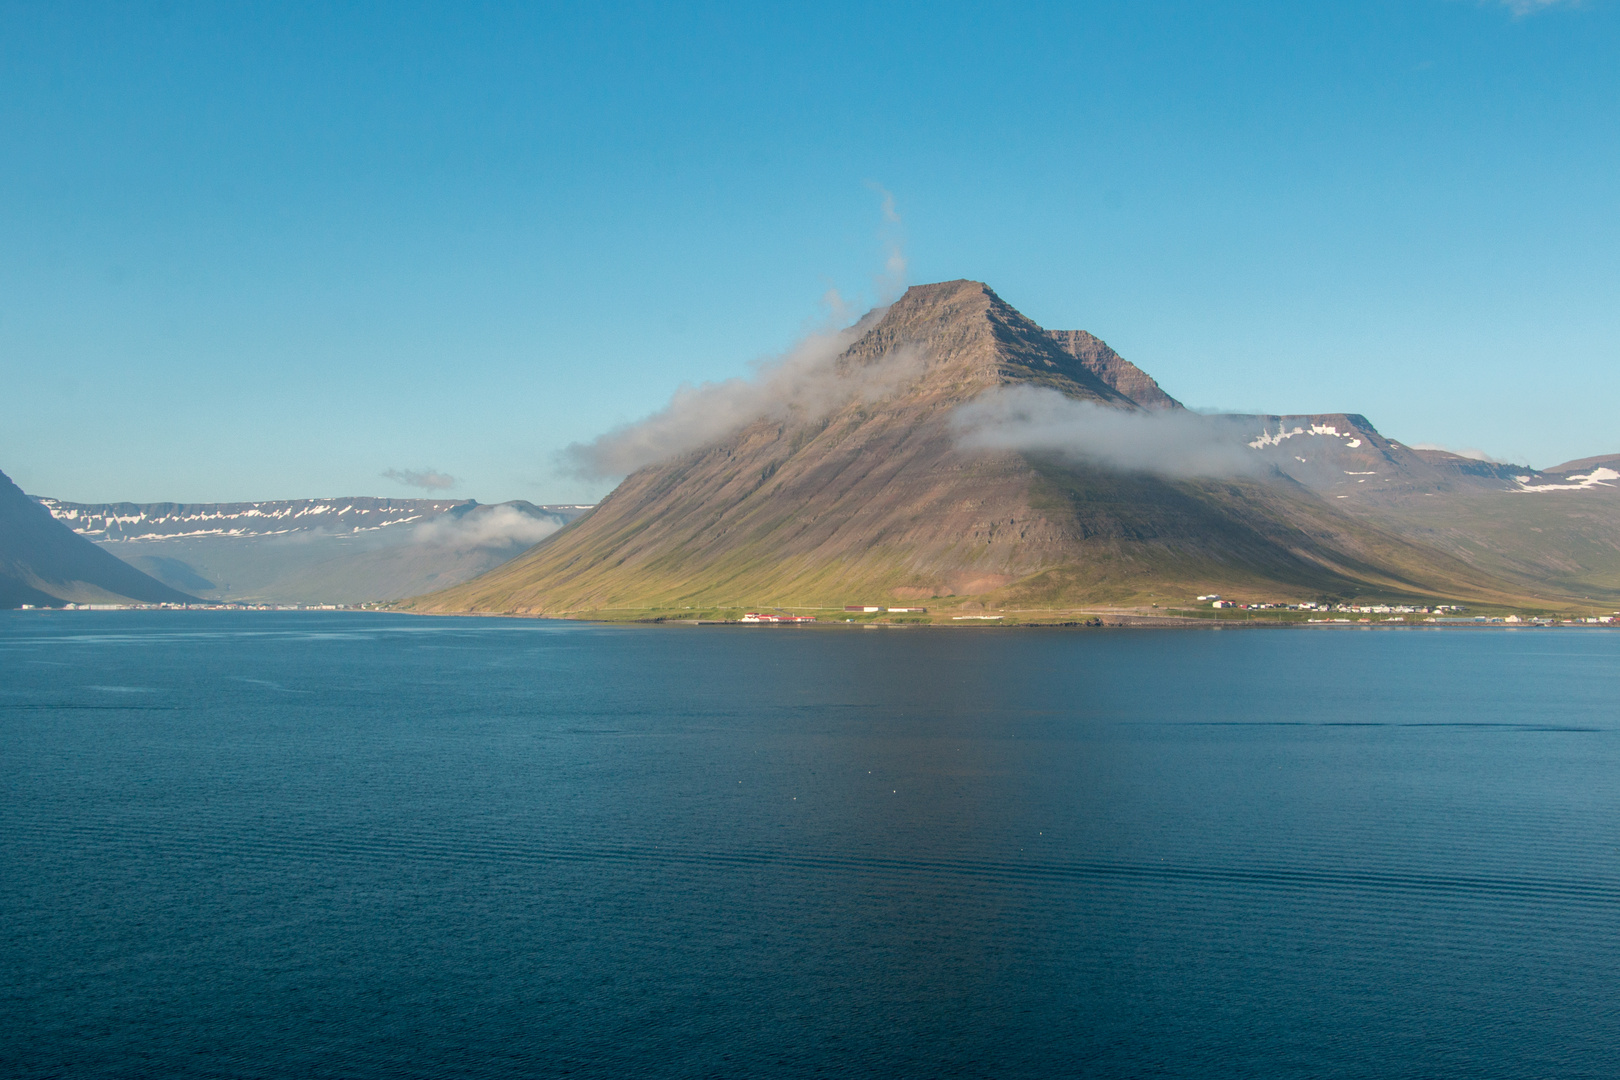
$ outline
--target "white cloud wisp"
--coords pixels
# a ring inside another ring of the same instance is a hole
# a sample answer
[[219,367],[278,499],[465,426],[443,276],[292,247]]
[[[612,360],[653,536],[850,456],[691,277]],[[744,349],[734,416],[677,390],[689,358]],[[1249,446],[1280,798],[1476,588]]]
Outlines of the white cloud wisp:
[[451,489],[457,481],[454,477],[429,467],[421,470],[410,470],[388,469],[379,475],[407,486],[432,491],[439,491]]
[[758,420],[812,422],[855,400],[873,401],[892,394],[912,383],[922,370],[919,356],[902,350],[865,365],[838,365],[838,357],[879,319],[886,309],[879,308],[846,330],[811,335],[783,357],[758,363],[750,376],[677,388],[668,405],[644,419],[610,431],[589,442],[572,444],[563,452],[565,470],[584,479],[620,478],[645,466],[717,442]]
[[[920,356],[901,350],[864,365],[837,365],[837,358],[881,319],[889,307],[906,289],[908,268],[904,250],[903,224],[892,193],[870,180],[866,185],[881,198],[882,225],[878,235],[884,251],[883,271],[874,278],[879,305],[849,327],[812,333],[783,355],[754,363],[748,376],[678,387],[664,408],[636,422],[620,426],[588,442],[571,444],[560,455],[560,471],[581,480],[619,479],[643,467],[719,441],[759,419],[814,421],[855,400],[878,400],[912,383],[923,367]],[[828,289],[822,301],[834,323],[849,319],[851,306],[835,287]]]
[[410,535],[410,541],[416,544],[456,548],[512,545],[531,546],[560,529],[563,521],[552,517],[538,517],[507,505],[482,506],[462,515],[446,514],[417,526]]
[[1431,442],[1408,444],[1410,449],[1421,451],[1438,451],[1452,454],[1461,457],[1484,462],[1500,464],[1504,462],[1484,451],[1476,448],[1454,448]]
[[1556,7],[1579,7],[1581,0],[1500,0],[1501,5],[1509,9],[1515,17],[1523,17]]
[[881,211],[883,223],[879,236],[884,248],[884,270],[875,282],[881,303],[890,303],[905,291],[908,275],[908,264],[904,251],[904,236],[902,219],[898,212],[894,195],[876,182],[868,181],[868,186],[882,198]]
[[1268,471],[1267,465],[1243,445],[1252,434],[1241,420],[1182,411],[1132,411],[1071,398],[1055,390],[1025,386],[997,387],[954,410],[951,421],[959,446],[965,449],[1011,450],[1044,453],[1125,471],[1140,471],[1175,477],[1253,475]]

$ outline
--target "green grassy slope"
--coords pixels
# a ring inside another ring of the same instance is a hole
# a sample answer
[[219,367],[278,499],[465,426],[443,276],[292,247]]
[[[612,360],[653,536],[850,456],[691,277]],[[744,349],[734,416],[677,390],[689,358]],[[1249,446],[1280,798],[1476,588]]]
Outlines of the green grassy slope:
[[1524,591],[1582,601],[1608,612],[1620,606],[1620,492],[1572,491],[1537,494],[1502,492],[1435,498],[1413,498],[1391,507],[1373,507],[1356,513],[1367,521],[1444,552],[1486,574],[1508,581]]

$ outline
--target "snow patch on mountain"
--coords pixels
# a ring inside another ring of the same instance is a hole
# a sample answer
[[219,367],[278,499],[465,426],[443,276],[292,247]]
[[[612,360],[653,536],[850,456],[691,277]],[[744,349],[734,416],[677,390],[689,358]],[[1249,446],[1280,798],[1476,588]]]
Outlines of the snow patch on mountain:
[[1340,432],[1336,425],[1312,423],[1309,428],[1298,426],[1288,429],[1280,425],[1276,433],[1270,432],[1269,428],[1263,429],[1260,435],[1247,444],[1252,448],[1257,450],[1281,445],[1285,440],[1300,436],[1327,436],[1347,439],[1346,445],[1351,448],[1359,448],[1363,442],[1354,436],[1354,432]]
[[1558,491],[1589,490],[1595,488],[1612,488],[1614,480],[1620,480],[1620,472],[1606,467],[1601,467],[1585,474],[1575,474],[1568,477],[1569,483],[1551,483],[1533,484],[1531,476],[1515,476],[1515,480],[1519,485],[1517,490],[1523,493],[1538,493]]

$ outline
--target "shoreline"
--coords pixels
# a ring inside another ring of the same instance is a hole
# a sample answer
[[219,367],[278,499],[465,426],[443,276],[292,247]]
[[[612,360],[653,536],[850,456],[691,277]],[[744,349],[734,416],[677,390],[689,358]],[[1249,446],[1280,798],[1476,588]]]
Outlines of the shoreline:
[[849,629],[1063,629],[1086,630],[1109,629],[1325,629],[1536,630],[1545,629],[1620,630],[1620,621],[1599,623],[1540,616],[1509,623],[1501,616],[1423,621],[1321,620],[1263,618],[1220,618],[1152,614],[1104,609],[1048,615],[1030,612],[1010,612],[993,616],[892,621],[828,619],[797,623],[745,622],[738,618],[621,617],[505,611],[448,611],[426,612],[379,608],[377,612],[440,617],[484,617],[547,620],[609,626],[728,626],[783,629],[830,628]]
[[584,615],[478,611],[428,612],[348,605],[244,605],[240,606],[82,605],[73,608],[49,607],[3,609],[7,612],[72,615],[81,612],[196,612],[260,614],[368,614],[447,618],[486,618],[542,620],[604,626],[643,627],[733,627],[753,629],[924,630],[954,629],[1093,630],[1124,629],[1239,629],[1512,631],[1545,630],[1620,631],[1620,620],[1608,624],[1549,618],[1509,623],[1499,616],[1429,621],[1322,620],[1195,617],[1109,610],[1072,612],[1049,616],[1031,613],[904,621],[826,619],[799,623],[744,622],[739,619],[598,617]]

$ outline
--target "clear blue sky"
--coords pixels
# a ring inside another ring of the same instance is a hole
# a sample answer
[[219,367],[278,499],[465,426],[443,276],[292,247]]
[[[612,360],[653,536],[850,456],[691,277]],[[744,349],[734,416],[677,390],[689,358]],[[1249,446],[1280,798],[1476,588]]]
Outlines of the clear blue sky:
[[871,300],[885,253],[877,183],[895,195],[911,282],[977,277],[1044,326],[1096,332],[1190,405],[1276,412],[1359,411],[1394,439],[1476,449],[1539,466],[1620,446],[1620,1],[1506,4],[1492,0],[1212,4],[1151,1],[1108,4],[578,4],[0,4],[0,465],[29,491],[77,500],[209,500],[413,492],[380,474],[429,466],[459,479],[451,493],[484,500],[590,501],[604,492],[553,470],[557,449],[653,410],[682,382],[728,377],[813,325],[827,287]]

